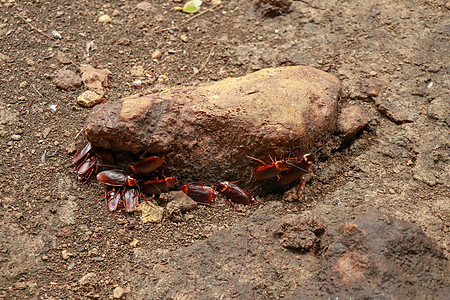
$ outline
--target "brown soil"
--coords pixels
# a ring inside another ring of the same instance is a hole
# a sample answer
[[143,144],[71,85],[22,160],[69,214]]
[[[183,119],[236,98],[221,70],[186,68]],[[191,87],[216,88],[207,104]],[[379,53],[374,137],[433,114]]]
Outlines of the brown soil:
[[[159,224],[140,224],[133,229],[127,229],[126,222],[139,217],[119,212],[109,213],[104,202],[97,199],[101,187],[95,180],[83,185],[76,181],[69,153],[85,141],[82,131],[89,109],[78,107],[76,99],[84,87],[71,91],[58,89],[53,82],[54,74],[64,68],[79,72],[78,66],[89,64],[112,71],[106,98],[111,101],[139,91],[131,85],[135,79],[130,73],[131,67],[140,66],[154,74],[155,83],[144,80],[144,88],[159,90],[181,84],[192,84],[245,74],[262,68],[298,64],[309,65],[336,75],[343,81],[344,90],[341,105],[357,103],[365,107],[374,119],[352,144],[332,154],[328,160],[316,162],[319,176],[309,178],[301,201],[287,202],[284,195],[270,195],[261,202],[282,200],[286,213],[311,210],[327,216],[329,224],[341,222],[356,213],[377,209],[419,226],[449,257],[449,163],[448,116],[445,111],[449,96],[449,58],[448,47],[449,7],[446,1],[294,1],[289,13],[273,18],[263,17],[261,12],[245,1],[223,1],[222,6],[205,0],[201,11],[211,10],[195,18],[173,9],[183,3],[158,0],[152,1],[148,12],[137,8],[138,1],[11,1],[0,2],[0,147],[1,151],[0,238],[0,297],[7,299],[41,298],[66,299],[94,298],[109,299],[117,286],[124,288],[129,298],[133,298],[133,288],[150,273],[134,256],[133,240],[145,252],[180,249],[247,218],[257,207],[244,207],[238,211],[221,203],[217,208],[201,207],[189,213],[186,222],[176,223],[166,220]],[[373,98],[364,93],[364,82],[374,78],[381,80],[384,86],[380,94]],[[91,272],[97,274],[93,287],[79,279]],[[98,24],[100,14],[110,14],[113,23]],[[159,61],[152,61],[152,53],[158,49],[163,53]],[[54,29],[62,35],[61,39],[52,36]],[[95,50],[85,45],[93,40]],[[53,112],[49,105],[57,105]]]

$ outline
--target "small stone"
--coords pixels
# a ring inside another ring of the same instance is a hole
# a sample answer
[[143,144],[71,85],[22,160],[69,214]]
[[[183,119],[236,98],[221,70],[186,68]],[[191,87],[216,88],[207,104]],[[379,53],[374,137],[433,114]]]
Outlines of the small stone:
[[44,255],[40,258],[44,261],[46,261],[50,258],[46,255]]
[[56,30],[53,30],[52,32],[52,36],[55,38],[60,39],[62,39],[62,35]]
[[35,64],[34,60],[30,58],[25,58],[24,60],[27,65],[30,66],[34,66]]
[[81,78],[74,72],[70,70],[63,70],[65,69],[58,71],[54,78],[54,82],[57,87],[62,89],[65,90],[74,90],[78,87],[81,86]]
[[97,105],[97,104],[105,102],[105,101],[102,96],[93,91],[89,90],[88,90],[79,95],[77,99],[77,103],[81,106],[86,107],[91,107]]
[[134,248],[138,246],[137,245],[139,244],[139,241],[135,238],[130,244],[130,246]]
[[374,97],[379,95],[383,86],[385,85],[384,82],[375,77],[371,77],[371,78],[364,80],[362,84],[361,91],[362,93],[368,95],[366,96]]
[[174,221],[178,222],[182,220],[182,213],[194,209],[198,206],[198,203],[187,196],[184,192],[180,191],[173,191],[168,193],[162,193],[160,196],[161,200],[168,203],[166,207],[168,217]]
[[164,214],[164,208],[157,205],[154,202],[150,201],[145,201],[147,202],[142,202],[136,209],[136,211],[140,212],[142,214],[140,218],[143,224],[150,222],[153,223],[157,223],[161,222]]
[[188,38],[186,34],[182,34],[180,37],[180,38],[183,42],[187,42],[188,40]]
[[75,262],[71,262],[67,267],[67,271],[68,269],[69,271],[73,269],[75,266],[76,265]]
[[160,82],[167,82],[169,80],[168,76],[167,76],[163,74],[164,75],[161,75],[159,76],[157,81]]
[[118,16],[120,15],[120,11],[116,9],[112,12],[112,15],[113,17]]
[[130,74],[135,77],[139,77],[143,76],[144,72],[144,67],[142,66],[133,66],[130,70]]
[[22,138],[22,136],[17,134],[15,134],[11,136],[11,139],[15,141],[20,141]]
[[57,54],[57,58],[58,62],[62,63],[63,64],[70,64],[71,62],[71,61],[64,52],[60,51],[58,51]]
[[95,286],[97,283],[97,276],[95,273],[91,272],[90,272],[86,274],[79,280],[79,284],[82,286]]
[[147,2],[143,1],[145,2],[140,2],[140,3],[136,5],[136,9],[137,8],[144,11],[154,11],[156,10],[154,6],[151,3]]
[[107,69],[99,69],[95,68],[90,65],[84,66],[79,68],[82,73],[82,80],[86,88],[97,93],[98,94],[103,96],[105,92],[104,87],[108,86],[108,77],[113,73]]
[[152,60],[158,60],[162,57],[162,53],[161,51],[157,49],[158,50],[155,50],[152,54]]
[[351,139],[355,136],[357,132],[366,126],[370,120],[362,108],[358,106],[348,106],[350,107],[343,108],[338,118],[338,126],[339,132],[343,133],[343,136],[345,140]]
[[105,14],[106,15],[101,15],[98,20],[99,23],[111,23],[112,21],[111,17],[109,15]]
[[22,89],[27,87],[28,85],[29,84],[25,81],[21,81],[23,82],[20,82],[19,87]]
[[27,283],[25,282],[16,282],[13,287],[14,289],[19,290],[23,290],[27,288]]
[[450,102],[446,101],[441,98],[437,98],[432,101],[431,102],[428,108],[427,115],[430,118],[443,121],[447,120],[447,124],[450,124]]
[[7,62],[7,63],[12,61],[10,57],[4,54],[0,53],[0,62]]
[[113,291],[113,298],[115,299],[119,299],[123,297],[125,293],[125,290],[121,287],[116,287]]
[[61,254],[63,259],[66,260],[70,258],[72,255],[73,257],[73,253],[71,253],[67,250],[62,250]]

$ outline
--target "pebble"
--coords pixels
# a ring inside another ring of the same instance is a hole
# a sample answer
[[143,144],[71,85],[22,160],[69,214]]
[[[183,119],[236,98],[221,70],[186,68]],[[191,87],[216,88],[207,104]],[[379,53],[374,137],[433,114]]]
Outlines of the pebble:
[[28,85],[29,84],[25,81],[21,81],[23,82],[20,82],[19,87],[22,89],[27,87]]
[[81,77],[79,76],[74,72],[70,70],[67,70],[63,69],[59,71],[58,71],[55,76],[54,78],[54,82],[57,87],[66,90],[74,90],[78,87],[81,86],[82,80],[81,82]]
[[114,17],[120,15],[120,11],[116,9],[112,12],[112,16]]
[[105,258],[103,257],[93,257],[93,260],[98,261],[104,261]]
[[91,272],[90,272],[86,274],[79,280],[79,284],[82,286],[92,286],[96,285],[97,281],[97,276],[95,273]]
[[62,250],[61,254],[63,259],[66,260],[70,258],[70,257],[74,255],[67,250]]
[[11,136],[12,140],[16,141],[20,141],[22,138],[22,136],[17,134],[15,134]]
[[102,96],[93,91],[89,90],[88,90],[84,92],[77,97],[77,102],[80,106],[87,107],[91,107],[96,105],[105,101]]
[[116,287],[113,291],[113,298],[115,299],[119,299],[123,297],[125,293],[125,290],[121,287]]
[[143,76],[144,72],[144,67],[139,65],[135,66],[133,66],[130,70],[130,74],[135,77],[139,77]]
[[152,60],[159,60],[162,56],[162,52],[159,50],[155,50],[152,54]]
[[75,266],[76,265],[75,262],[72,262],[68,265],[67,270],[71,271],[69,270],[72,270]]
[[101,15],[98,20],[99,23],[111,23],[112,21],[111,17],[109,15],[105,14],[106,15]]
[[140,3],[136,5],[136,9],[137,8],[141,10],[148,11],[155,11],[155,8],[151,3],[147,2],[143,1],[145,2],[140,2]]

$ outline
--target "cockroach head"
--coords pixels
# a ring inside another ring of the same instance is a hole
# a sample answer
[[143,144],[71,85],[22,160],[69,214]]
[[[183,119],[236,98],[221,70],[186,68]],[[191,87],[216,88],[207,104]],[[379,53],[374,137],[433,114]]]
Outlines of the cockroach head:
[[303,159],[309,164],[311,165],[313,163],[314,159],[314,155],[311,153],[307,153],[303,155]]

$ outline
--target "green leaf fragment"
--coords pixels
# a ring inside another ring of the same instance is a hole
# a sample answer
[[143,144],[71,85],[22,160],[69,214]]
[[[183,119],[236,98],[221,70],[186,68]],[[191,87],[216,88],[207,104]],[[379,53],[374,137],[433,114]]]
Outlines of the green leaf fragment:
[[183,8],[183,12],[188,13],[194,13],[198,12],[202,4],[202,1],[200,0],[191,0],[186,3]]

